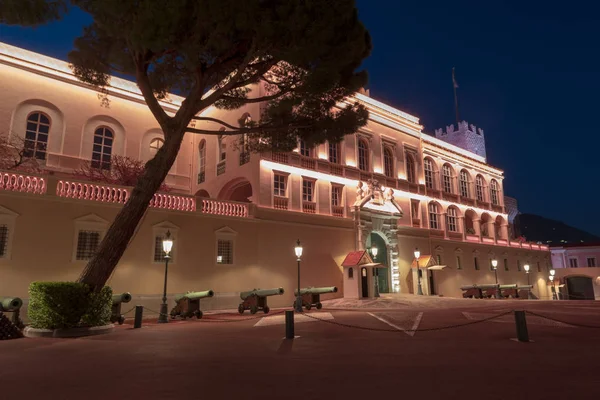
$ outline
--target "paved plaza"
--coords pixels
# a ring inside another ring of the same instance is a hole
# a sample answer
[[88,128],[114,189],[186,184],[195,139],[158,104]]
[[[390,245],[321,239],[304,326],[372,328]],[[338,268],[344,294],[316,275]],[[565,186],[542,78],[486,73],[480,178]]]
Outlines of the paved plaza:
[[[596,368],[600,355],[600,303],[571,301],[449,300],[408,298],[383,298],[364,308],[354,302],[354,307],[337,300],[325,302],[322,310],[312,310],[299,318],[296,329],[297,340],[285,340],[283,310],[274,310],[268,315],[206,314],[202,320],[175,321],[165,325],[155,324],[155,318],[146,320],[142,329],[133,329],[131,319],[110,335],[76,339],[23,339],[0,342],[0,354],[5,367],[0,370],[1,398],[90,399],[173,399],[177,398],[244,399],[278,398],[287,399],[355,399],[379,396],[388,398],[451,399],[483,398],[490,399],[596,399],[599,392],[599,380]],[[526,309],[531,343],[515,342],[514,309]]]

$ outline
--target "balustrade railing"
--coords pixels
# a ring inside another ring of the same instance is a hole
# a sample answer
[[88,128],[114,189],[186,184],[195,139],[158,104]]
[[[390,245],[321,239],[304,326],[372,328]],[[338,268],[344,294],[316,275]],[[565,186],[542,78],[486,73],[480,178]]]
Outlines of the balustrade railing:
[[333,216],[342,217],[344,216],[344,207],[342,206],[332,206],[332,214]]
[[287,197],[274,196],[274,208],[276,209],[283,210],[287,210],[288,208],[288,203],[289,201]]
[[316,203],[314,202],[303,201],[303,212],[308,213],[315,214],[316,212]]
[[9,172],[0,172],[0,190],[40,194],[45,194],[47,189],[46,180],[41,177]]
[[125,203],[129,197],[129,190],[126,188],[112,186],[96,183],[59,180],[56,187],[56,195],[60,197],[70,198],[112,203]]
[[249,215],[248,203],[239,203],[219,200],[205,199],[201,199],[202,207],[201,212],[207,214],[219,215],[223,216],[242,217],[248,217]]
[[195,198],[177,195],[166,194],[162,193],[156,193],[153,198],[150,202],[150,207],[167,209],[183,211],[196,211],[196,202]]

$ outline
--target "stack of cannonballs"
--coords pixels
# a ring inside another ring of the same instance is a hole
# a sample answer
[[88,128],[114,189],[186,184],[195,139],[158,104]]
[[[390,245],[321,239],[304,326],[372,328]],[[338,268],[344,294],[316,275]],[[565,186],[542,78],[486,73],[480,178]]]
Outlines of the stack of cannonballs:
[[6,340],[11,339],[22,338],[23,335],[20,329],[14,324],[0,311],[0,340]]

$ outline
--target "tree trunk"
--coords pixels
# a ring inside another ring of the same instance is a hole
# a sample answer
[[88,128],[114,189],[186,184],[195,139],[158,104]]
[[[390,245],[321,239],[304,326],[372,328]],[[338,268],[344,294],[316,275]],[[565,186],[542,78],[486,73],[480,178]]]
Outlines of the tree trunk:
[[146,164],[144,171],[134,187],[128,200],[115,218],[99,246],[98,250],[94,256],[88,263],[79,277],[79,282],[90,285],[94,290],[99,291],[105,284],[112,274],[129,243],[152,198],[165,179],[177,156],[183,139],[184,129],[179,128],[174,132],[165,132],[165,143],[158,151],[155,157]]

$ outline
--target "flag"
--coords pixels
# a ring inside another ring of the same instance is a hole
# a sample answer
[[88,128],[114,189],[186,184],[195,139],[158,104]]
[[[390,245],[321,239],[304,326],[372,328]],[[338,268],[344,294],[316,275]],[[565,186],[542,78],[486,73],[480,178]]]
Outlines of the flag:
[[459,88],[459,87],[456,81],[455,76],[455,69],[453,66],[452,73],[452,77],[454,88]]

